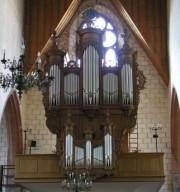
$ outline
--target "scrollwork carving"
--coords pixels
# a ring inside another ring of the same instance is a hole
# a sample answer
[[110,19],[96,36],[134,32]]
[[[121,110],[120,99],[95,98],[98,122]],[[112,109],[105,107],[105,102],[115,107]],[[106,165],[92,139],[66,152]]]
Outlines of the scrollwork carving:
[[144,72],[139,69],[138,68],[138,63],[137,65],[137,77],[136,82],[137,90],[136,88],[137,98],[137,104],[139,104],[140,98],[140,91],[144,89],[145,89],[146,78],[143,73]]
[[59,165],[60,167],[64,167],[64,139],[63,134],[57,134],[56,145],[56,152],[59,158]]
[[117,166],[118,165],[121,152],[122,148],[121,150],[121,138],[122,137],[118,136],[116,138],[115,136],[114,148],[114,152],[115,162],[115,166]]

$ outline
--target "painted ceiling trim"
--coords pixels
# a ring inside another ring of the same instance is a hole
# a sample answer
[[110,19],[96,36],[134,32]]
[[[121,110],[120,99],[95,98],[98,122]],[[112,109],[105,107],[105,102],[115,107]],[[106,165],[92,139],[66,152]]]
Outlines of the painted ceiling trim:
[[[150,59],[157,70],[159,74],[163,80],[166,85],[168,85],[169,81],[169,77],[167,68],[164,68],[162,63],[161,63],[159,59],[154,53],[134,23],[125,9],[122,5],[119,0],[111,0],[111,1],[113,5],[116,9],[120,16],[124,19],[128,26],[131,30]],[[84,0],[73,0],[69,7],[62,18],[59,23],[55,29],[57,35],[61,35],[70,21],[73,16],[83,1]],[[41,52],[45,52],[50,48],[51,44],[51,40],[49,39],[44,47]],[[34,67],[35,66],[33,66],[30,71],[33,71]]]

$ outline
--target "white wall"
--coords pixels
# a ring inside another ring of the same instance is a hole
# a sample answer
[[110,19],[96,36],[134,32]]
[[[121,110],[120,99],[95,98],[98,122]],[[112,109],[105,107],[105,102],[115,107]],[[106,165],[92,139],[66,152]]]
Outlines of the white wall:
[[[13,60],[11,59],[15,56],[18,60],[18,58],[20,51],[20,46],[22,35],[23,12],[23,0],[0,0],[0,27],[1,25],[0,34],[0,60],[2,59],[3,55],[3,50],[6,49],[6,53],[7,59]],[[7,100],[8,92],[5,93],[0,87],[0,120],[1,122],[2,115],[4,108],[6,100]],[[0,72],[4,72],[4,70],[1,63],[0,64]]]
[[[14,55],[17,59],[20,52],[20,46],[22,35],[22,31],[23,9],[23,0],[0,0],[0,27],[1,25],[0,34],[0,61],[3,57],[3,50],[6,49],[6,58],[12,60],[12,59]],[[9,92],[4,92],[1,87],[0,90],[0,164],[5,165],[7,164],[7,153],[8,149],[7,138],[7,132],[6,121],[4,113],[3,114]],[[0,64],[0,72],[7,73],[4,69],[1,63]]]

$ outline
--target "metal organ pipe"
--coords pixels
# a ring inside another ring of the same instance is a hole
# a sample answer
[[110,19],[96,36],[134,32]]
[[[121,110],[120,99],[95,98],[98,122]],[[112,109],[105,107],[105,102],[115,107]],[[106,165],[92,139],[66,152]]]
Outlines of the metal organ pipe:
[[75,165],[78,166],[84,166],[84,149],[77,146],[75,146]]
[[112,138],[110,137],[112,137],[109,133],[105,135],[105,165],[106,167],[110,167],[112,162]]
[[122,104],[133,104],[133,82],[132,73],[132,69],[130,65],[131,64],[125,63],[123,66],[122,71],[121,69],[121,74],[122,90]]
[[55,106],[60,104],[60,73],[61,75],[60,70],[58,66],[54,64],[54,66],[53,64],[50,68],[50,76],[56,77],[55,78],[53,82],[52,80],[52,83],[50,87],[49,88],[49,105]]
[[75,74],[72,73],[65,76],[64,81],[64,100],[65,104],[76,104],[80,101],[78,101],[79,95],[79,76]]
[[73,137],[68,133],[66,137],[66,167],[72,167],[73,153]]
[[100,146],[99,146],[93,149],[93,153],[94,157],[92,158],[94,158],[93,165],[96,166],[102,166],[103,164],[103,149],[102,145]]
[[104,103],[109,104],[113,104],[117,103],[118,99],[118,79],[116,75],[112,73],[108,73],[104,75],[103,80],[103,99]]
[[87,141],[86,144],[86,167],[90,168],[91,166],[91,141]]
[[86,105],[97,105],[98,103],[99,95],[98,89],[99,91],[99,58],[98,53],[94,46],[90,45],[84,50],[83,57],[83,88],[84,92],[83,99],[83,104]]

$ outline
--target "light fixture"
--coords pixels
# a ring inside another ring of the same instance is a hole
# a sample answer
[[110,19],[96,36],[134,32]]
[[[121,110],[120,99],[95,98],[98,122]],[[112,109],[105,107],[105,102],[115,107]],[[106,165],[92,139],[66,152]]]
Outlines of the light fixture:
[[153,138],[157,139],[156,140],[156,152],[158,152],[157,141],[158,136],[157,131],[160,131],[158,130],[162,129],[162,125],[158,123],[157,124],[153,124],[150,126],[150,130],[153,130],[154,131]]
[[84,172],[83,174],[77,174],[73,172],[69,171],[71,172],[67,172],[67,174],[68,178],[66,180],[62,181],[62,189],[65,191],[82,192],[80,191],[90,191],[92,187],[92,181],[88,173]]
[[9,61],[11,60],[5,58],[5,49],[4,51],[3,58],[1,61],[3,65],[4,69],[10,69],[8,70],[12,73],[9,74],[9,73],[6,74],[0,73],[0,87],[4,89],[6,91],[10,88],[14,88],[17,90],[19,98],[20,101],[23,93],[34,87],[38,88],[41,91],[45,91],[48,86],[54,78],[54,77],[48,75],[48,73],[47,73],[42,70],[41,69],[41,63],[40,52],[38,52],[37,65],[37,69],[34,71],[26,75],[25,75],[23,70],[24,64],[24,59],[25,57],[24,52],[25,48],[24,41],[22,41],[21,48],[21,53],[19,58],[18,61],[13,58],[13,61]]

